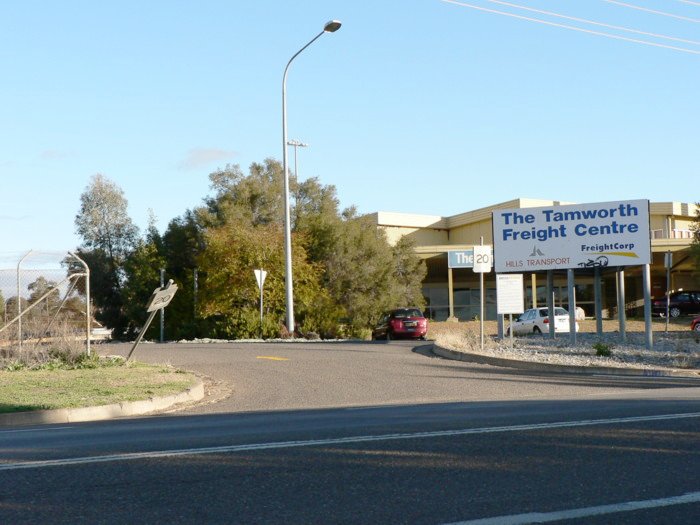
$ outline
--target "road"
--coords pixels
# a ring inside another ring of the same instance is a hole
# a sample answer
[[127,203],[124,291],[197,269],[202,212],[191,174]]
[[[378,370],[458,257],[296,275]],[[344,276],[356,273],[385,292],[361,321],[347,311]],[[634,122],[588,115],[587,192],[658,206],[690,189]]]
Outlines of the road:
[[[146,345],[138,350],[138,359],[171,364],[199,371],[233,395],[221,401],[187,408],[183,413],[102,422],[0,430],[0,523],[408,523],[415,524],[482,523],[700,523],[700,381],[693,379],[578,376],[533,373],[437,359],[406,342],[368,344],[280,344]],[[103,351],[125,353],[129,347],[111,345]]]

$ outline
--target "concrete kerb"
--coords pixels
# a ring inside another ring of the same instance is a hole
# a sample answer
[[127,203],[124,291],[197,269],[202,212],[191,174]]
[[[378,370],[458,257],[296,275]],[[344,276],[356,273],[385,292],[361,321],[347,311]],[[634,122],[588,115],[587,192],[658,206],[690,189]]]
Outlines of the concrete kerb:
[[101,406],[59,409],[30,411],[0,414],[0,426],[12,426],[59,423],[70,423],[103,420],[122,417],[141,415],[168,408],[181,403],[201,400],[204,396],[204,384],[198,378],[196,384],[184,391],[179,393],[160,397],[155,397],[143,400],[115,403]]
[[553,372],[574,374],[631,376],[644,377],[691,377],[700,378],[700,370],[650,369],[611,367],[566,365],[547,363],[541,363],[494,357],[452,350],[433,344],[431,349],[435,355],[448,359],[502,367],[544,372]]

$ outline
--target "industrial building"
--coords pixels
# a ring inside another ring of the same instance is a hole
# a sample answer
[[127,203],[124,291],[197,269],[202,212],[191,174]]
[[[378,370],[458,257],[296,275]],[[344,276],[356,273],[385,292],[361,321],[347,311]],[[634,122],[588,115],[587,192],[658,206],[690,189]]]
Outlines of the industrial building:
[[[423,291],[426,301],[426,314],[433,320],[446,320],[451,314],[459,320],[475,319],[479,312],[479,277],[469,268],[448,268],[448,251],[471,249],[482,242],[486,245],[493,245],[492,211],[500,209],[558,206],[572,203],[548,200],[519,198],[449,217],[387,212],[377,212],[370,215],[378,228],[384,231],[389,242],[393,244],[401,237],[408,237],[414,242],[416,253],[426,262],[427,274],[423,282]],[[700,280],[689,257],[689,248],[694,239],[693,225],[700,208],[695,204],[675,202],[649,202],[649,215],[652,258],[650,267],[652,296],[661,297],[667,292],[667,278],[670,274],[670,290],[689,289],[700,289]],[[624,268],[625,303],[628,314],[635,314],[643,304],[642,267],[629,266]],[[576,305],[583,308],[588,317],[594,314],[593,271],[589,269],[576,269]],[[544,306],[546,302],[545,272],[525,273],[525,307]],[[617,278],[617,267],[602,270],[603,317],[616,316]],[[553,298],[555,306],[569,307],[566,270],[556,270],[554,274]],[[494,273],[485,274],[485,319],[496,319],[496,283]],[[667,275],[666,261],[670,261],[670,271]]]

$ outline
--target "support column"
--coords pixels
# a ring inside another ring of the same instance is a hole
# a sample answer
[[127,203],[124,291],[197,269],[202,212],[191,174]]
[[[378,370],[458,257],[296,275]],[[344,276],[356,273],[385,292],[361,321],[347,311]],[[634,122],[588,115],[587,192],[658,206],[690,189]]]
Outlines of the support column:
[[596,319],[596,332],[598,337],[602,337],[603,333],[602,306],[602,285],[601,270],[599,267],[595,267],[594,272],[594,290],[595,310],[594,314]]
[[546,285],[546,302],[548,310],[548,316],[550,320],[549,327],[549,335],[551,339],[555,338],[555,327],[553,322],[554,318],[554,306],[553,289],[553,285],[554,279],[553,270],[547,270]]
[[643,277],[644,299],[645,332],[646,342],[646,347],[649,351],[653,349],[652,317],[651,308],[651,289],[650,266],[648,263],[643,266]]
[[626,342],[626,317],[625,306],[626,302],[625,293],[624,270],[618,270],[617,275],[617,300],[619,328],[621,342]]
[[532,272],[531,276],[531,280],[532,300],[532,306],[533,308],[537,308],[537,283],[536,274]]
[[576,303],[575,290],[574,269],[568,269],[567,272],[568,297],[569,301],[569,335],[570,343],[572,346],[576,344],[577,335],[576,330]]
[[448,321],[456,321],[454,314],[454,304],[453,281],[453,268],[448,268],[448,300],[449,310]]

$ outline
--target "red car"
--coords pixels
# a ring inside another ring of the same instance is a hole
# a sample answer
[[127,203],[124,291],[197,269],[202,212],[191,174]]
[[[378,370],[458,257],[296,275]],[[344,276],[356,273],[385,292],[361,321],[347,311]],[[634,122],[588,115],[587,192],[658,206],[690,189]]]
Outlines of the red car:
[[691,322],[690,328],[694,331],[700,333],[700,316],[694,318]]
[[376,340],[381,339],[391,340],[392,339],[405,338],[418,339],[425,340],[428,328],[428,322],[419,309],[415,308],[398,308],[382,316],[372,333],[372,338]]

